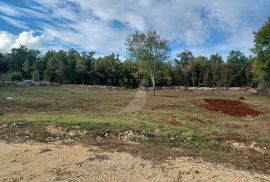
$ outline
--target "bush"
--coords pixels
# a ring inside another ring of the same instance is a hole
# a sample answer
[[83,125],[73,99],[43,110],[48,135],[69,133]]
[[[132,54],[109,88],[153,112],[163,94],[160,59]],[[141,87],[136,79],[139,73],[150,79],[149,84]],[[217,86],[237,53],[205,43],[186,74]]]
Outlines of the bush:
[[13,81],[21,81],[22,79],[22,73],[20,72],[14,72],[10,73],[10,80]]
[[266,89],[266,94],[269,98],[270,96],[270,88]]
[[33,72],[32,73],[32,80],[37,81],[39,81],[40,80],[39,75],[40,74],[36,71],[35,71]]
[[0,81],[8,81],[9,79],[9,74],[5,73],[1,74],[0,75]]

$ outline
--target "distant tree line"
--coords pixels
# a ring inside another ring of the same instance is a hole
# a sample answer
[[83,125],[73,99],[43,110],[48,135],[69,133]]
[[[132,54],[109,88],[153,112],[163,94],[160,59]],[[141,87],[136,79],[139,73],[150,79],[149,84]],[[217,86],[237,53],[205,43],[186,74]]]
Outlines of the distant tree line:
[[[24,46],[12,49],[10,53],[0,54],[0,78],[3,80],[18,80],[31,79],[36,81],[41,80],[66,84],[86,84],[109,85],[117,86],[136,87],[143,78],[146,85],[151,85],[151,78],[147,76],[144,70],[140,69],[140,62],[132,60],[121,61],[118,55],[113,54],[97,58],[94,57],[95,52],[79,52],[73,49],[66,51],[62,50],[56,51],[50,50],[43,55],[37,50],[28,49]],[[245,57],[240,51],[231,51],[225,62],[219,54],[212,55],[208,58],[203,56],[194,57],[191,51],[185,50],[178,54],[177,58],[161,62],[156,72],[156,82],[157,86],[169,86],[173,85],[194,86],[206,86],[210,87],[217,86],[223,87],[236,86],[250,86],[254,84],[253,75],[251,69],[252,59]]]
[[66,84],[79,84],[106,85],[130,87],[137,87],[143,79],[146,86],[154,85],[161,86],[173,86],[177,85],[188,86],[227,87],[233,87],[256,86],[260,81],[270,81],[270,19],[267,21],[255,34],[255,45],[253,49],[254,56],[247,57],[239,51],[232,50],[224,61],[220,54],[214,54],[209,57],[201,56],[195,57],[189,49],[179,53],[175,59],[170,59],[170,54],[169,41],[160,38],[159,34],[155,32],[148,32],[147,34],[136,32],[128,36],[126,42],[127,50],[131,58],[128,60],[123,61],[119,59],[119,55],[113,54],[97,58],[94,56],[96,52],[79,52],[73,49],[56,51],[52,50],[47,51],[43,56],[39,50],[29,49],[23,45],[18,48],[13,48],[10,53],[0,53],[0,80],[18,80],[31,79],[36,81],[41,80]]

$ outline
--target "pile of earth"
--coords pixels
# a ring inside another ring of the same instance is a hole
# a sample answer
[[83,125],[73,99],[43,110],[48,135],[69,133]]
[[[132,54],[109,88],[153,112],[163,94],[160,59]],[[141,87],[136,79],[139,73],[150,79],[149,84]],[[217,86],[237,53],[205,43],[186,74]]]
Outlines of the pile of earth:
[[203,100],[207,103],[206,107],[210,110],[211,110],[224,113],[233,116],[250,116],[254,117],[259,115],[261,112],[254,109],[250,106],[244,103],[239,100],[234,100],[216,99],[205,99]]

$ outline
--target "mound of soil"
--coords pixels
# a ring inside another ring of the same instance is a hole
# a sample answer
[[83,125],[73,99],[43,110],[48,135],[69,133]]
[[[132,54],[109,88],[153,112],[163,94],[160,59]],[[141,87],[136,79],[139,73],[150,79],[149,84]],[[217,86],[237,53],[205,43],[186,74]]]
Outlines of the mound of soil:
[[208,105],[207,106],[208,109],[211,110],[224,113],[233,116],[250,116],[254,117],[262,113],[260,112],[255,110],[251,108],[251,107],[244,103],[239,100],[233,100],[215,99],[204,99],[205,103],[206,101]]

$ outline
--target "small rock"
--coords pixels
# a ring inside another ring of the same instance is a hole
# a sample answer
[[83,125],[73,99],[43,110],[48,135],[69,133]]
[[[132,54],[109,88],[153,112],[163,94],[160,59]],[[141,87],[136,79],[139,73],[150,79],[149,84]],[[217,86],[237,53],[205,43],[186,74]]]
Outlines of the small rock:
[[102,137],[98,136],[96,138],[97,142],[98,141],[102,140]]
[[75,133],[71,131],[71,132],[68,133],[69,136],[75,136]]
[[6,100],[14,100],[14,98],[12,97],[7,97]]
[[259,93],[257,89],[251,89],[247,91],[251,92],[252,94],[256,94],[255,95]]

